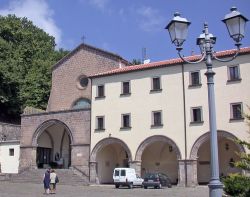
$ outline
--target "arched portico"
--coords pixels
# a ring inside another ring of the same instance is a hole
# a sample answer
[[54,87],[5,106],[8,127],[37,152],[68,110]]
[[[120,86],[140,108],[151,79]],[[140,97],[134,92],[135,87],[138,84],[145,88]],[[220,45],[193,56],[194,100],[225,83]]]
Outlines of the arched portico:
[[112,177],[113,169],[116,167],[129,167],[129,164],[132,159],[131,152],[126,143],[121,140],[117,138],[110,137],[102,140],[97,143],[93,149],[91,153],[90,160],[90,181],[96,183],[107,183],[112,182]]
[[73,141],[73,137],[71,132],[68,126],[64,123],[58,120],[52,119],[53,120],[48,120],[39,125],[33,135],[32,140],[32,146],[36,148],[35,160],[38,168],[43,168],[49,166],[56,168],[68,168],[71,164],[71,145]]
[[169,138],[165,136],[159,135],[155,135],[157,136],[152,136],[144,140],[139,146],[136,152],[135,159],[141,166],[140,172],[139,172],[142,176],[143,177],[146,172],[154,171],[158,171],[167,174],[170,178],[173,183],[177,183],[179,179],[179,173],[178,160],[182,159],[181,153],[178,147],[174,141]]
[[[219,169],[221,177],[222,176],[227,176],[229,173],[240,172],[240,170],[236,168],[235,169],[231,162],[237,161],[239,158],[236,152],[245,152],[244,147],[241,145],[234,142],[237,138],[237,137],[230,133],[226,131],[219,131],[217,132],[218,138],[218,152],[220,169]],[[190,159],[192,160],[196,160],[197,162],[196,169],[197,167],[197,177],[195,177],[197,183],[201,184],[205,184],[209,182],[210,176],[210,132],[207,132],[198,138],[194,144],[191,150],[190,155]]]

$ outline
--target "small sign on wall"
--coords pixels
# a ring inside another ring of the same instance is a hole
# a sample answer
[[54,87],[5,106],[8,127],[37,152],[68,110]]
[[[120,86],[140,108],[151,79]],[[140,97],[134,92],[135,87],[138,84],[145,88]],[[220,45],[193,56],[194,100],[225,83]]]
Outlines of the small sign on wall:
[[76,155],[77,157],[81,157],[82,155],[82,153],[77,153]]

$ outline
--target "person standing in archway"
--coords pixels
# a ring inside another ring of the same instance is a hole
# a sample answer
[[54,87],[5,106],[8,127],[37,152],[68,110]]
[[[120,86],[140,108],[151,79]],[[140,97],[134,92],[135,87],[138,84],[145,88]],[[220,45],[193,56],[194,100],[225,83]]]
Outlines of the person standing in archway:
[[48,168],[44,174],[43,182],[44,184],[44,190],[45,190],[44,194],[49,195],[50,191],[50,169],[49,170]]

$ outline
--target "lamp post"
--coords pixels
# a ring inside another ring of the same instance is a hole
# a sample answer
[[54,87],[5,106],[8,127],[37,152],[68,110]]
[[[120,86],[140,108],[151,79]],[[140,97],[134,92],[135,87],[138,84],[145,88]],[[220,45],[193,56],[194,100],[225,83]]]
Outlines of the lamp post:
[[204,22],[204,27],[203,32],[197,39],[197,45],[199,45],[201,52],[201,58],[197,61],[189,61],[181,55],[182,45],[186,39],[188,30],[188,26],[191,24],[186,18],[182,18],[179,13],[175,13],[174,17],[166,27],[168,29],[172,43],[174,43],[179,56],[184,62],[194,64],[204,61],[206,65],[207,69],[205,74],[207,78],[208,94],[209,117],[210,135],[211,166],[211,176],[210,181],[208,185],[209,189],[209,197],[222,197],[222,190],[223,186],[219,178],[219,172],[218,149],[217,133],[216,118],[215,101],[214,92],[214,77],[215,73],[212,69],[213,65],[211,60],[215,59],[222,62],[228,62],[234,60],[239,53],[241,44],[240,43],[244,36],[245,26],[248,19],[238,12],[236,7],[232,7],[230,13],[226,15],[222,21],[226,24],[230,37],[235,41],[235,45],[237,48],[237,50],[233,57],[229,59],[219,59],[215,54],[213,50],[213,46],[216,42],[216,37],[209,33],[208,28],[208,24]]

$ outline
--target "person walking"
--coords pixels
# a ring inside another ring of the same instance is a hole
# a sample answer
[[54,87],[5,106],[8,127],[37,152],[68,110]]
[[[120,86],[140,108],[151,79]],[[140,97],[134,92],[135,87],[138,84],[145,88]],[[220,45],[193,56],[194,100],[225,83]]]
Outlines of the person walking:
[[56,173],[54,169],[52,169],[50,175],[50,193],[52,194],[56,194],[56,185],[59,181],[59,180]]
[[50,169],[47,169],[45,173],[44,174],[43,180],[44,186],[44,190],[45,190],[44,194],[49,195],[50,191]]

